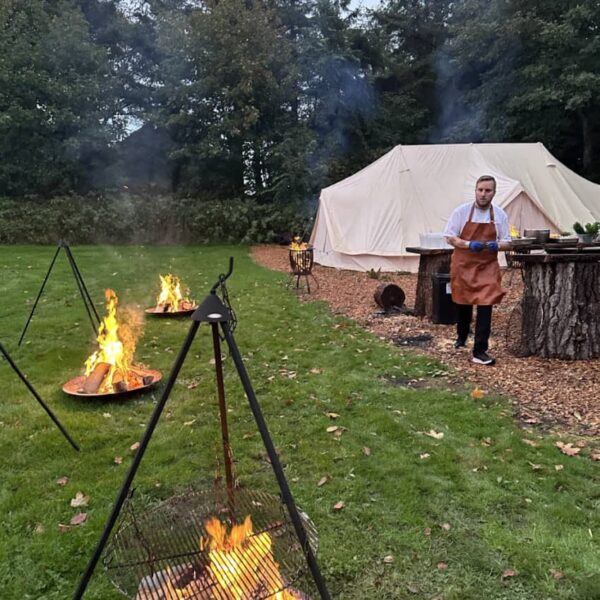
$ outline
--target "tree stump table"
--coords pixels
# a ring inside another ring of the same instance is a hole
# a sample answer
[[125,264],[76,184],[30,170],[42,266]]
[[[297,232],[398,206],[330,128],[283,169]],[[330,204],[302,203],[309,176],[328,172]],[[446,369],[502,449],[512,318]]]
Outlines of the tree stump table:
[[450,259],[453,249],[436,249],[416,247],[407,247],[405,251],[420,254],[416,291],[414,312],[415,316],[425,316],[431,320],[433,315],[433,292],[432,275],[435,273],[450,273]]
[[532,355],[548,358],[579,360],[600,357],[600,247],[567,254],[524,254],[518,257],[523,266],[524,289],[522,302],[521,343],[524,355]]

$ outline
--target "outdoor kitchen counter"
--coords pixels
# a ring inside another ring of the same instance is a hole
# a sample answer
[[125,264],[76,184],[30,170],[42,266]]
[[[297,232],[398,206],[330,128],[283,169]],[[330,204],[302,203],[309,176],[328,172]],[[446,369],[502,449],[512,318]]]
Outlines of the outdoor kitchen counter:
[[432,275],[435,273],[449,273],[450,269],[450,257],[453,251],[453,248],[437,248],[407,247],[406,251],[420,255],[414,310],[416,316],[425,316],[431,320],[433,313],[433,292]]
[[522,303],[521,340],[523,354],[544,357],[577,360],[600,357],[600,244],[581,245],[568,249],[552,248],[550,253],[544,252],[522,253],[520,248],[517,255],[523,269],[524,286]]

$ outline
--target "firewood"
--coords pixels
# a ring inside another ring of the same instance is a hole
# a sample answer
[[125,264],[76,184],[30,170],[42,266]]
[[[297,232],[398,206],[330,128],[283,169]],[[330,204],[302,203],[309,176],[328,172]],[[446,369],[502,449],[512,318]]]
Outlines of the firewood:
[[142,377],[143,386],[144,385],[149,385],[153,382],[154,378],[152,375],[146,375]]
[[89,394],[93,394],[97,392],[110,369],[110,364],[106,363],[98,363],[90,375],[86,377],[83,388],[84,393]]
[[113,392],[117,393],[121,393],[127,391],[128,387],[126,382],[123,377],[122,370],[118,370],[114,373],[112,381]]

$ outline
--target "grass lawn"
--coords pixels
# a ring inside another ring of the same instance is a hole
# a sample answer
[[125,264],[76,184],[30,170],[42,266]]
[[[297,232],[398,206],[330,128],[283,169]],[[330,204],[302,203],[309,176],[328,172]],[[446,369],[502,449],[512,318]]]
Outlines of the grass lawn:
[[[557,439],[521,430],[512,420],[510,402],[500,397],[471,398],[469,382],[459,388],[444,383],[444,366],[386,344],[318,303],[300,304],[285,285],[288,278],[253,265],[244,247],[77,247],[72,250],[100,313],[104,287],[113,287],[123,305],[152,306],[158,289],[158,273],[174,272],[201,301],[232,254],[237,262],[228,288],[239,322],[235,335],[297,501],[313,520],[321,536],[318,558],[333,598],[346,600],[405,599],[589,600],[600,598],[600,467],[588,457],[590,443],[576,456],[565,456],[554,445]],[[132,457],[130,446],[140,438],[164,382],[152,393],[108,403],[65,397],[61,384],[81,373],[83,362],[94,347],[92,331],[65,257],[61,254],[22,347],[15,345],[53,254],[52,247],[1,247],[0,340],[79,444],[82,452],[75,453],[5,362],[0,367],[2,398],[0,405],[0,600],[69,599],[94,549]],[[193,482],[211,483],[220,449],[210,330],[202,325],[133,485],[148,504],[164,499]],[[246,487],[277,492],[277,486],[230,357],[224,363],[232,442],[238,477]],[[168,375],[190,322],[147,319],[136,353],[137,360]],[[85,598],[104,600],[120,599],[99,564]],[[85,524],[59,531],[79,510],[69,505],[78,491],[90,497]],[[437,386],[415,390],[398,383],[415,378],[433,379]],[[341,437],[325,431],[333,425],[345,428]]]

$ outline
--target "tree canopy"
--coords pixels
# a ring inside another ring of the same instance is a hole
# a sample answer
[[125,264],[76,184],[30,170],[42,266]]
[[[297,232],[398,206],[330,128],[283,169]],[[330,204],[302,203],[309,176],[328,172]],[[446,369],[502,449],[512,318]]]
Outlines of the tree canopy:
[[350,10],[346,0],[6,0],[0,4],[0,195],[46,197],[65,192],[113,189],[122,186],[157,186],[164,191],[203,198],[251,198],[262,203],[290,203],[311,199],[321,187],[360,169],[398,143],[436,143],[541,141],[573,170],[600,181],[598,162],[600,135],[600,5],[595,0],[383,0],[376,9]]

